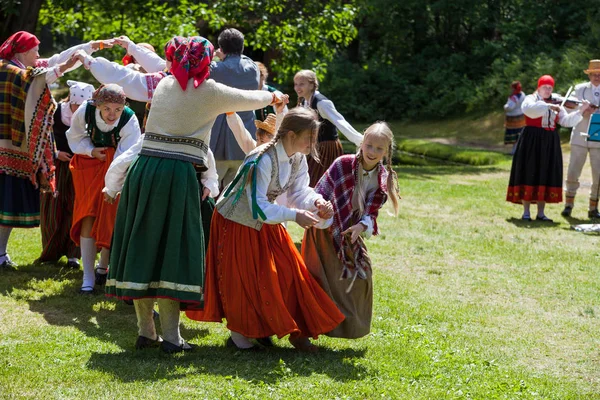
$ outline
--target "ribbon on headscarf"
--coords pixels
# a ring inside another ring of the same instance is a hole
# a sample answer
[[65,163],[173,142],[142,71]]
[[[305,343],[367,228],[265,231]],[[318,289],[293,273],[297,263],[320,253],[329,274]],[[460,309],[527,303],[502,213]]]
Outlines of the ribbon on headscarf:
[[10,60],[18,53],[23,53],[28,51],[32,49],[40,43],[36,36],[32,34],[25,31],[19,31],[9,37],[0,47],[0,59]]
[[200,36],[194,36],[187,38],[179,36],[174,36],[165,46],[165,52],[166,60],[171,62],[171,67],[170,71],[185,92],[189,79],[194,79],[194,88],[197,88],[210,74],[210,63],[213,56],[214,48],[210,41]]
[[235,195],[232,205],[235,205],[243,193],[245,188],[248,175],[251,169],[251,194],[252,202],[251,206],[253,219],[257,220],[259,216],[263,221],[266,220],[266,216],[258,204],[257,199],[256,191],[257,171],[257,167],[260,157],[254,160],[246,162],[233,181],[228,187],[223,196],[228,197],[232,190],[240,180],[242,181]]

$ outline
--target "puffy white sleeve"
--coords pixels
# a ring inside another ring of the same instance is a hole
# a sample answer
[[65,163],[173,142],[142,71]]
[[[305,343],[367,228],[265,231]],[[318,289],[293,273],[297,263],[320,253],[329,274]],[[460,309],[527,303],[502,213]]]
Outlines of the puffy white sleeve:
[[317,199],[321,199],[324,198],[309,186],[310,180],[308,172],[308,167],[305,155],[303,155],[296,178],[289,187],[287,193],[287,200],[288,206],[309,211],[316,211],[317,209],[314,204]]
[[[72,47],[47,59],[39,59],[37,63],[45,64],[46,67],[51,68],[57,65],[65,62],[70,59],[73,54],[80,50],[85,51],[88,55],[92,54],[96,50],[92,50],[91,41],[90,43],[82,44]],[[64,72],[67,72],[75,69],[81,64],[78,62],[71,68]]]
[[139,46],[131,42],[128,47],[128,53],[133,56],[138,64],[142,66],[143,69],[149,73],[159,72],[164,70],[166,67],[166,61],[154,52],[144,47]]
[[233,133],[236,140],[238,144],[244,153],[247,154],[251,151],[256,148],[256,141],[252,137],[245,127],[243,121],[236,112],[232,114],[226,114],[226,120],[229,127]]
[[527,117],[532,118],[539,118],[543,116],[548,112],[550,104],[545,102],[542,100],[537,100],[535,96],[531,95],[527,95],[521,106],[523,112]]
[[209,148],[207,155],[207,164],[208,170],[201,173],[201,182],[204,186],[210,190],[210,196],[214,198],[218,196],[219,192],[219,182],[214,155]]
[[[288,221],[295,221],[296,215],[296,210],[279,204],[269,202],[266,195],[271,177],[272,168],[270,156],[265,153],[256,166],[257,170],[256,195],[258,205],[265,215],[267,219],[262,222],[269,224],[276,224]],[[251,185],[247,185],[246,190],[247,199],[250,205],[252,204],[252,189]]]
[[102,192],[108,194],[111,198],[115,198],[118,193],[122,191],[129,166],[137,157],[141,150],[143,142],[143,135],[141,135],[137,142],[132,146],[113,160],[113,161],[109,167],[105,176],[105,187]]
[[86,131],[85,114],[87,106],[83,105],[78,108],[74,113],[71,120],[71,127],[67,130],[66,135],[70,149],[76,154],[86,155],[92,157],[92,151],[95,147]]
[[336,126],[339,131],[349,140],[357,146],[358,146],[362,143],[363,135],[354,129],[336,109],[332,101],[330,100],[323,100],[318,103],[317,106],[319,113],[322,117],[328,120]]
[[562,106],[559,115],[559,124],[564,127],[573,127],[577,125],[583,118],[580,109],[570,113]]
[[512,100],[512,95],[510,98],[509,96],[507,102],[504,106],[504,110],[507,111],[511,111],[515,109],[518,103]]
[[365,239],[369,239],[372,235],[374,226],[373,221],[373,220],[370,216],[366,215],[361,218],[360,222],[364,224],[366,227],[365,231],[361,234]]
[[127,123],[120,131],[120,139],[116,149],[114,158],[118,157],[130,148],[135,145],[138,141],[141,135],[141,131],[139,123],[137,118],[134,113]]
[[122,87],[127,97],[133,100],[144,102],[151,101],[148,88],[148,82],[147,75],[129,68],[125,67],[101,57],[94,58],[87,56],[84,62],[85,66],[89,69],[92,74],[100,83],[105,84],[114,83]]

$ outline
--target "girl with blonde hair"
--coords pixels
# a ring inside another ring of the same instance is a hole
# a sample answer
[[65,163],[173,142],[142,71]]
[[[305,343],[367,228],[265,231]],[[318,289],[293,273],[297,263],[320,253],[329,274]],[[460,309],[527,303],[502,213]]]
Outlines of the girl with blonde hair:
[[398,211],[398,190],[397,177],[391,163],[394,145],[393,133],[385,122],[376,122],[365,131],[363,142],[357,155],[345,155],[335,160],[318,183],[315,191],[332,203],[334,215],[329,229],[310,229],[305,232],[302,248],[302,255],[310,272],[347,318],[327,336],[346,338],[359,338],[369,333],[372,314],[373,290],[371,262],[363,240],[379,233],[376,220],[380,209],[389,197],[396,215]]

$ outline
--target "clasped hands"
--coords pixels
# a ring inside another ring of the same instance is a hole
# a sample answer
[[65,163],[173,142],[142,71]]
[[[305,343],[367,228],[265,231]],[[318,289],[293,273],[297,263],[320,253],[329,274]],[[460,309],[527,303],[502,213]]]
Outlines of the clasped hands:
[[316,213],[310,211],[302,210],[296,210],[296,217],[295,222],[305,229],[307,229],[313,226],[319,222],[319,218],[324,219],[330,219],[333,215],[333,207],[331,203],[320,198],[315,201],[314,204],[317,209]]

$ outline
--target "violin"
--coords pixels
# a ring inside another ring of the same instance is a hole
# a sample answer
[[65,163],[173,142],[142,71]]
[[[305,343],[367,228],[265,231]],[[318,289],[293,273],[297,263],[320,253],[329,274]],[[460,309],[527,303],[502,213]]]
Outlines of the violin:
[[[557,93],[552,93],[551,97],[543,100],[547,103],[557,105],[564,105],[565,108],[569,109],[573,109],[578,107],[583,102],[574,97],[570,96],[566,98]],[[590,104],[590,109],[598,109],[599,107],[598,105]]]

